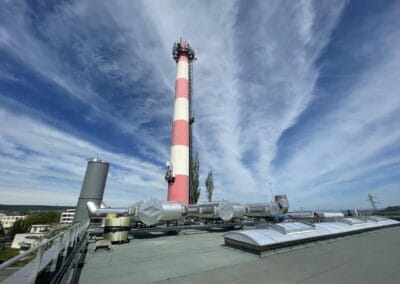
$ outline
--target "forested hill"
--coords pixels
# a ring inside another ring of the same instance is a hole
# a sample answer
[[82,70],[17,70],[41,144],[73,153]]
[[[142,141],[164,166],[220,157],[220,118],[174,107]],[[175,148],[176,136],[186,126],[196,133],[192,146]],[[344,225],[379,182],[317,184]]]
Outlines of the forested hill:
[[388,206],[390,207],[386,207],[386,208],[379,211],[383,212],[400,212],[400,206]]
[[2,212],[6,214],[9,212],[39,212],[48,211],[64,211],[67,209],[71,209],[76,207],[74,206],[57,206],[37,205],[10,205],[0,204],[0,212]]

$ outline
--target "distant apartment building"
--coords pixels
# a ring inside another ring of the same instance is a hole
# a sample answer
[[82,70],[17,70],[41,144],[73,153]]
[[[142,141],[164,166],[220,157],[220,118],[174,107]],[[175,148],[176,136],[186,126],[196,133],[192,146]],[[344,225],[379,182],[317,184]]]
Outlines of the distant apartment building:
[[76,209],[67,209],[66,211],[61,214],[60,221],[59,223],[62,224],[72,224],[74,219]]
[[23,219],[27,217],[25,216],[16,216],[0,215],[0,222],[2,223],[3,227],[3,228],[8,229],[12,227],[15,221],[19,219]]
[[49,232],[51,228],[51,225],[49,224],[37,224],[35,225],[31,225],[30,229],[30,233],[40,233]]
[[20,249],[20,253],[21,253],[29,249],[38,245],[47,237],[48,237],[51,232],[52,225],[48,224],[34,224],[36,225],[31,225],[29,233],[25,233],[17,234],[14,237],[11,247],[16,249]]

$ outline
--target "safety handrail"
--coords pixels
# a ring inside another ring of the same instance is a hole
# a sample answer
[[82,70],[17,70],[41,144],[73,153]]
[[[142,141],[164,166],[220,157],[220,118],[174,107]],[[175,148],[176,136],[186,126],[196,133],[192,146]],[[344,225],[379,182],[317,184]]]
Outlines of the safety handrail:
[[29,278],[29,283],[34,283],[42,265],[43,255],[47,250],[54,247],[56,249],[53,256],[48,264],[52,261],[55,263],[61,251],[64,250],[64,255],[69,247],[73,247],[79,237],[80,240],[85,233],[89,225],[90,221],[88,220],[86,221],[77,223],[70,227],[66,230],[47,240],[43,240],[39,245],[29,249],[29,250],[10,259],[1,264],[0,265],[0,271],[14,264],[23,258],[36,252],[35,258],[30,262],[27,265],[33,262],[34,263],[32,271]]

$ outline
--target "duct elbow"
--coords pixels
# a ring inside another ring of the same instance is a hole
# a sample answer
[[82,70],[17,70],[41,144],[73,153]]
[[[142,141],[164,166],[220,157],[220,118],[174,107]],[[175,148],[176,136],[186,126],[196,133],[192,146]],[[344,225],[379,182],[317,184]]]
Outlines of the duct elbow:
[[87,207],[91,215],[97,215],[98,211],[98,207],[94,202],[90,201],[87,202]]
[[103,216],[109,214],[114,214],[121,215],[130,213],[128,208],[100,208],[92,201],[88,201],[87,203],[87,207],[91,216]]

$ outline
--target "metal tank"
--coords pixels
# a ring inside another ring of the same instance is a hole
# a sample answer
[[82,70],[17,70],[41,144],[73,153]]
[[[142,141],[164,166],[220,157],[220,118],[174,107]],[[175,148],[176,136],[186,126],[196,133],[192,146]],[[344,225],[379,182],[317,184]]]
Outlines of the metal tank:
[[104,239],[108,240],[112,243],[118,243],[127,242],[128,238],[128,234],[130,229],[131,222],[131,218],[129,217],[116,217],[116,213],[114,216],[109,216],[111,215],[110,213],[105,220],[104,227],[104,236],[103,234]]
[[93,159],[88,161],[87,167],[78,201],[75,215],[74,219],[74,223],[75,223],[89,219],[89,214],[87,206],[87,202],[91,201],[98,207],[100,207],[102,201],[109,168],[109,163],[97,159]]

